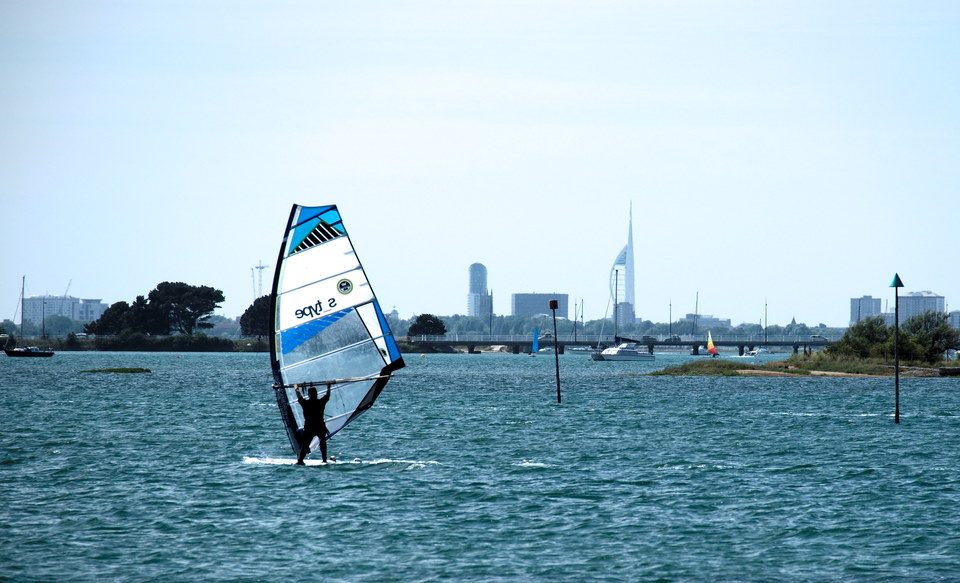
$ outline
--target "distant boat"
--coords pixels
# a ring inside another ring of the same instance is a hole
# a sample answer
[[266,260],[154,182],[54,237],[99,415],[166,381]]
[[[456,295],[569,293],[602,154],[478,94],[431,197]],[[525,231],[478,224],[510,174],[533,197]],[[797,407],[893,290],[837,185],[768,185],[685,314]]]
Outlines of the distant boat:
[[44,350],[37,347],[19,347],[15,348],[5,348],[4,351],[8,357],[50,357],[54,355],[54,352],[49,350]]
[[748,356],[757,356],[764,353],[767,353],[767,350],[761,347],[751,350],[747,351],[745,354]]
[[[6,348],[5,346],[4,351],[8,357],[50,357],[54,355],[53,351],[41,349],[37,347],[16,347]],[[20,302],[21,300],[21,338],[23,337],[24,309],[25,275],[22,279],[22,284]]]
[[540,351],[539,342],[539,328],[534,327],[532,334],[532,349],[530,355],[533,356]]
[[713,342],[711,333],[708,330],[708,339],[706,347],[709,354],[713,357],[718,357],[719,353]]
[[646,347],[634,342],[623,342],[614,347],[607,348],[598,353],[591,353],[591,359],[599,361],[651,361],[655,360],[655,356],[646,351]]

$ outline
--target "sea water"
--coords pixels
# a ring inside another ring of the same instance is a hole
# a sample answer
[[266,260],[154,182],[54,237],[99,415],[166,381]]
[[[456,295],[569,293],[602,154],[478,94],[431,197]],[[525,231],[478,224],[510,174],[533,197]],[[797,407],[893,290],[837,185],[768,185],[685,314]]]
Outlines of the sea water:
[[[497,354],[406,356],[408,366],[395,375],[373,408],[329,442],[335,464],[296,466],[276,409],[266,354],[59,353],[52,358],[0,360],[0,579],[21,580],[483,580],[954,580],[960,576],[960,379],[902,379],[902,424],[893,424],[893,379],[856,378],[652,377],[643,373],[693,357],[661,354],[655,362],[595,362],[582,355],[561,356],[562,404],[557,404],[553,357]],[[81,373],[101,367],[147,367],[149,374]]]

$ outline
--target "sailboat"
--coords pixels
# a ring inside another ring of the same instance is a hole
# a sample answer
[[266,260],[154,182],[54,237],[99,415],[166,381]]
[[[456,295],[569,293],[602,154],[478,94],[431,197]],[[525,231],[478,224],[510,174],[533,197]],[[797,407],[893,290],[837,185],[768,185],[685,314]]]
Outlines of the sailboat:
[[708,338],[706,348],[708,353],[713,357],[719,357],[719,353],[713,342],[711,333],[712,332],[708,331]]
[[[271,341],[271,361],[276,399],[282,421],[294,453],[299,453],[304,422],[301,407],[290,404],[297,402],[294,385],[330,387],[331,396],[323,413],[329,437],[335,435],[372,406],[394,372],[406,365],[335,205],[313,207],[293,205],[284,234],[275,271],[271,300],[274,319]],[[320,440],[313,438],[309,449],[315,450]]]
[[532,338],[531,351],[530,356],[534,356],[540,351],[539,344],[539,329],[535,327],[532,333]]
[[[5,354],[9,357],[50,357],[54,355],[54,351],[45,350],[32,346],[22,347],[4,348]],[[22,279],[22,285],[20,301],[21,305],[21,338],[24,338],[23,329],[23,325],[25,316],[24,309],[25,275]]]
[[619,276],[614,276],[614,293],[613,297],[614,305],[614,346],[595,352],[591,353],[591,359],[597,361],[650,361],[655,360],[655,356],[651,353],[646,351],[645,347],[635,341],[625,338],[621,338],[618,333],[618,318],[619,320],[618,307],[619,302],[618,293],[618,288]]

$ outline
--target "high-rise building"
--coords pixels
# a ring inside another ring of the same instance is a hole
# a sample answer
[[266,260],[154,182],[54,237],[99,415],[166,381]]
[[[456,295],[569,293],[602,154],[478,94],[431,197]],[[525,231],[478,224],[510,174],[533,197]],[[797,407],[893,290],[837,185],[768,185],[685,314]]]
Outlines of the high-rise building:
[[616,258],[610,272],[610,300],[616,308],[616,319],[619,324],[632,324],[636,321],[635,306],[634,253],[633,248],[632,219],[632,203],[631,201],[628,223],[628,241]]
[[23,303],[23,315],[24,321],[31,322],[38,325],[46,318],[53,316],[63,316],[82,323],[89,323],[99,319],[108,306],[99,299],[82,299],[70,296],[56,296],[46,295],[24,298]]
[[934,293],[930,291],[921,291],[909,293],[899,298],[899,317],[901,322],[905,322],[911,318],[922,314],[929,311],[940,313],[946,312],[945,297]]
[[487,288],[487,269],[483,264],[479,263],[470,264],[469,271],[469,281],[467,315],[470,316],[484,318],[488,318],[493,314],[492,305],[492,294]]
[[956,311],[951,311],[948,315],[948,320],[949,326],[956,329],[960,329],[960,311],[954,310]]
[[850,303],[850,324],[852,325],[864,320],[880,316],[882,312],[881,307],[881,299],[866,295],[859,298],[851,298]]
[[549,307],[549,300],[558,300],[557,317],[568,318],[568,294],[552,293],[516,293],[512,295],[512,315],[517,316],[525,316],[548,315],[552,313]]
[[[911,318],[929,312],[946,313],[946,301],[944,296],[941,296],[930,291],[922,291],[920,292],[913,292],[899,296],[899,321],[901,325]],[[887,312],[883,314],[884,320],[887,325],[894,325],[895,319],[895,307],[890,305]]]

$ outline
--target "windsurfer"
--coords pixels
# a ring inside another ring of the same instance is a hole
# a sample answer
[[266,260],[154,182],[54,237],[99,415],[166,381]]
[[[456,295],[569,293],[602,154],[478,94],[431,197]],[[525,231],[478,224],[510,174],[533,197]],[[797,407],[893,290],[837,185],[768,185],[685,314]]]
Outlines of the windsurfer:
[[309,444],[315,436],[319,438],[322,458],[325,464],[327,460],[327,446],[326,442],[328,433],[324,419],[324,409],[330,397],[330,387],[328,383],[324,397],[318,398],[316,387],[311,385],[308,390],[309,399],[304,398],[299,385],[294,385],[298,401],[302,409],[304,418],[304,427],[301,435],[300,448],[297,464],[304,465],[304,459],[309,451]]

